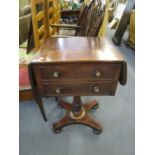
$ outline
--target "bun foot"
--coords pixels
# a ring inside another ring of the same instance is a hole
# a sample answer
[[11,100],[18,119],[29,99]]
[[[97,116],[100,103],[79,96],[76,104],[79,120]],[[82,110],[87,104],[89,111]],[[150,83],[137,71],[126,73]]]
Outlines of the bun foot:
[[55,129],[53,127],[53,133],[58,134],[61,132],[61,128]]
[[92,107],[93,110],[97,110],[99,107],[99,103],[95,103],[97,104]]
[[101,134],[102,133],[102,129],[98,130],[97,129],[93,129],[93,133],[96,134]]
[[63,109],[63,106],[59,104],[58,105],[58,109]]

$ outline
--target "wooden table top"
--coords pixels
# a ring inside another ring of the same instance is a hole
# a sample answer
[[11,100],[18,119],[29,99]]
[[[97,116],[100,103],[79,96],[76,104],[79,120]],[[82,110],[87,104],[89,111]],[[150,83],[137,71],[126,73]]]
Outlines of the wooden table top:
[[67,38],[49,38],[41,47],[37,53],[34,57],[31,62],[34,63],[54,62],[87,62],[113,61],[123,61],[123,58],[120,53],[105,40],[103,38],[95,37],[71,37]]

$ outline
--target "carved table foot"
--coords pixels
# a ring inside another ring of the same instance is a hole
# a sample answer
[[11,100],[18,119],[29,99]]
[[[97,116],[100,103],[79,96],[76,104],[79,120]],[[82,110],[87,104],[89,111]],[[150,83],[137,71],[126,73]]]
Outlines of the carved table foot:
[[62,100],[60,101],[59,101],[58,105],[60,105],[58,106],[67,110],[71,110],[72,108],[72,104],[69,103]]
[[91,109],[95,109],[94,110],[98,108],[99,106],[98,102],[95,100],[92,101],[83,105],[86,111],[90,111]]
[[[73,104],[68,103],[64,101],[60,101],[59,103],[63,108],[67,110],[67,112],[64,118],[57,122],[53,124],[53,132],[56,133],[60,133],[62,128],[68,125],[73,124],[82,124],[88,126],[92,128],[94,133],[96,134],[100,134],[102,133],[102,129],[101,125],[94,121],[87,113],[88,111],[92,109],[96,106],[98,106],[98,104],[96,100],[93,101],[89,103],[83,105],[81,104],[79,108],[78,106],[81,102],[81,98],[77,99],[78,98],[74,99]],[[78,100],[79,102],[77,102]],[[78,104],[76,103],[80,103]],[[78,105],[75,105],[76,104]]]
[[70,115],[69,115],[70,113],[67,113],[65,117],[61,120],[53,124],[53,132],[56,133],[60,133],[62,128],[68,125],[73,124],[80,124],[88,126],[92,128],[94,133],[99,134],[103,133],[102,132],[102,128],[101,125],[100,125],[91,118],[90,117],[87,113],[84,118],[80,119],[77,119],[77,120],[70,117]]

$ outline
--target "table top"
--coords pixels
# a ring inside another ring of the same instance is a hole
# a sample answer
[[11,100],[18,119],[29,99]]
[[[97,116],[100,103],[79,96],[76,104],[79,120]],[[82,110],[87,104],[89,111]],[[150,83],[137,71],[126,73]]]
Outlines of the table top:
[[38,51],[37,53],[32,60],[31,63],[36,63],[55,62],[88,62],[113,61],[122,62],[123,58],[120,53],[105,40],[103,38],[95,37],[70,37],[66,38],[48,38],[48,39],[41,47]]

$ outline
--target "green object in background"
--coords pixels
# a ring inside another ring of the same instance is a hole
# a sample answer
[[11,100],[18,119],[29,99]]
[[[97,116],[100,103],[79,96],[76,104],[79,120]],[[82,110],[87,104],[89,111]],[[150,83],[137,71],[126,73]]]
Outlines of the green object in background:
[[72,3],[72,9],[78,9],[78,7],[77,3],[73,2]]
[[69,1],[61,0],[61,9],[68,9],[66,8],[71,9],[72,9],[72,10],[80,8],[80,5],[72,0]]

